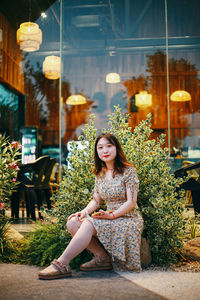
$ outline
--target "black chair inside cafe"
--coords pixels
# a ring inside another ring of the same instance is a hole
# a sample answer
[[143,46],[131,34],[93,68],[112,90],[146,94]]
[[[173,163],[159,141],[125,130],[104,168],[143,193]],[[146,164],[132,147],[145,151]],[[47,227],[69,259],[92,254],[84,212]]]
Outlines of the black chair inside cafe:
[[[19,166],[20,169],[18,173],[17,180],[19,183],[16,192],[13,193],[11,199],[11,217],[19,220],[19,210],[20,202],[23,198],[25,200],[26,208],[26,213],[28,219],[31,216],[31,218],[36,221],[35,206],[36,203],[39,209],[41,205],[41,201],[42,200],[38,199],[39,195],[37,191],[41,188],[41,183],[43,180],[45,172],[48,168],[50,160],[50,156],[46,155],[37,159],[33,162]],[[50,205],[47,206],[50,208]]]
[[190,177],[187,181],[183,183],[180,187],[181,188],[187,191],[188,190],[190,190],[191,191],[192,201],[194,209],[195,216],[198,216],[196,215],[200,214],[200,161],[198,161],[198,162],[190,164],[191,165],[187,166],[177,169],[174,173],[176,178],[181,177],[187,177],[190,171],[195,170],[199,177],[195,178]]

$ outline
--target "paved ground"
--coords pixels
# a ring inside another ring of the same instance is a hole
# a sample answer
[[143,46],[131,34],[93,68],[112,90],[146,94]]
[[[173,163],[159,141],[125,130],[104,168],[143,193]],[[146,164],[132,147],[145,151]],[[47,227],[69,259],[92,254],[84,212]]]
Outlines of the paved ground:
[[[38,280],[37,274],[41,268],[35,266],[31,266],[7,264],[0,264],[0,300],[30,300],[34,299],[47,300],[62,300],[66,299],[79,300],[100,300],[98,299],[108,300],[112,299],[117,300],[132,300],[159,300],[163,299],[178,300],[200,300],[200,273],[182,272],[166,272],[146,270],[139,273],[123,272],[115,273],[110,271],[106,272],[73,272],[73,277],[65,279],[50,281]],[[34,230],[36,225],[24,221],[12,225],[12,229],[16,230],[21,234]]]
[[70,300],[68,299],[77,300],[97,300],[101,299],[106,300],[132,300],[130,299],[139,300],[162,300],[166,299],[177,300],[200,300],[200,273],[180,272],[143,271],[142,273],[121,272],[117,274],[111,271],[91,272],[77,272],[73,271],[73,277],[71,278],[56,280],[38,280],[38,272],[41,268],[34,266],[7,264],[0,264],[0,300],[30,300],[34,299],[47,300]]
[[138,274],[134,273],[126,272],[120,272],[119,274],[123,276],[124,278],[128,279],[135,284],[137,284],[142,287],[146,288],[171,300],[200,300],[200,272],[196,273],[186,272],[160,271],[156,271],[146,270]]
[[137,300],[142,300],[146,299],[151,300],[163,300],[167,298],[161,296],[130,281],[111,271],[91,272],[74,272],[72,278],[53,280],[38,280],[37,275],[38,272],[41,268],[33,266],[6,264],[0,264],[0,272],[1,276],[0,281],[0,300],[30,300],[34,299],[47,300],[70,300],[68,299],[77,300],[100,300],[98,299],[108,300],[112,299],[117,300],[128,300],[132,299]]

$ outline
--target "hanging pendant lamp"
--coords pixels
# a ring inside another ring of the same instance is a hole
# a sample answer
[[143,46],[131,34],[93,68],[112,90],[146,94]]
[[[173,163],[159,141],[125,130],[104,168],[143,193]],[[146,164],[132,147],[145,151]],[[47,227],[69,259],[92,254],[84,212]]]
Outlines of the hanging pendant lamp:
[[42,32],[39,27],[38,24],[31,22],[26,22],[21,24],[19,29],[17,31],[17,44],[21,45],[20,46],[20,49],[24,51],[31,52],[38,50],[42,41]]
[[138,95],[137,93],[135,96],[135,104],[136,106],[142,108],[140,109],[145,109],[151,106],[152,106],[152,95],[147,93],[147,91],[140,91]]
[[179,102],[184,102],[189,101],[191,100],[191,96],[190,93],[186,92],[188,91],[180,90],[178,90],[172,93],[170,99],[172,100],[170,101]]
[[69,96],[66,101],[66,104],[73,105],[78,105],[87,103],[87,102],[85,97],[79,94],[76,94]]
[[56,56],[47,56],[44,61],[43,64],[43,73],[44,73],[46,78],[53,80],[58,79],[60,76],[60,57]]
[[109,83],[119,83],[120,81],[120,75],[117,73],[110,73],[106,75],[106,82]]

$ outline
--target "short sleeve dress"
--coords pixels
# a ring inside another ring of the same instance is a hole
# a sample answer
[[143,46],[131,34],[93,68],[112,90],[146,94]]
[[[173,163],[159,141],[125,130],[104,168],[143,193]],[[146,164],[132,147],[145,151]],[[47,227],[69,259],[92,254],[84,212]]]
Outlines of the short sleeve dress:
[[[111,220],[90,218],[97,232],[97,237],[110,255],[112,259],[114,270],[120,270],[141,271],[140,256],[140,251],[141,235],[143,227],[143,220],[137,209],[133,209],[121,217]],[[129,188],[138,192],[139,188],[139,180],[138,180],[135,168],[130,166],[126,168],[123,174],[117,174],[114,178],[106,179],[104,174],[95,178],[95,183],[94,192],[99,193],[100,197],[107,202],[107,210],[111,210],[113,211],[119,208],[126,200],[126,189]]]

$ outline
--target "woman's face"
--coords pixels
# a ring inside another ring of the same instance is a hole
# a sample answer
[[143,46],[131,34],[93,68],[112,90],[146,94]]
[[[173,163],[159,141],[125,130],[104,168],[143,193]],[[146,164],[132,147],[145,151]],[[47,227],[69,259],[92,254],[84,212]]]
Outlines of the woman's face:
[[97,146],[97,152],[99,157],[102,161],[106,163],[110,162],[114,162],[114,161],[116,157],[117,152],[116,151],[116,146],[112,144],[106,138],[102,138],[98,141]]

